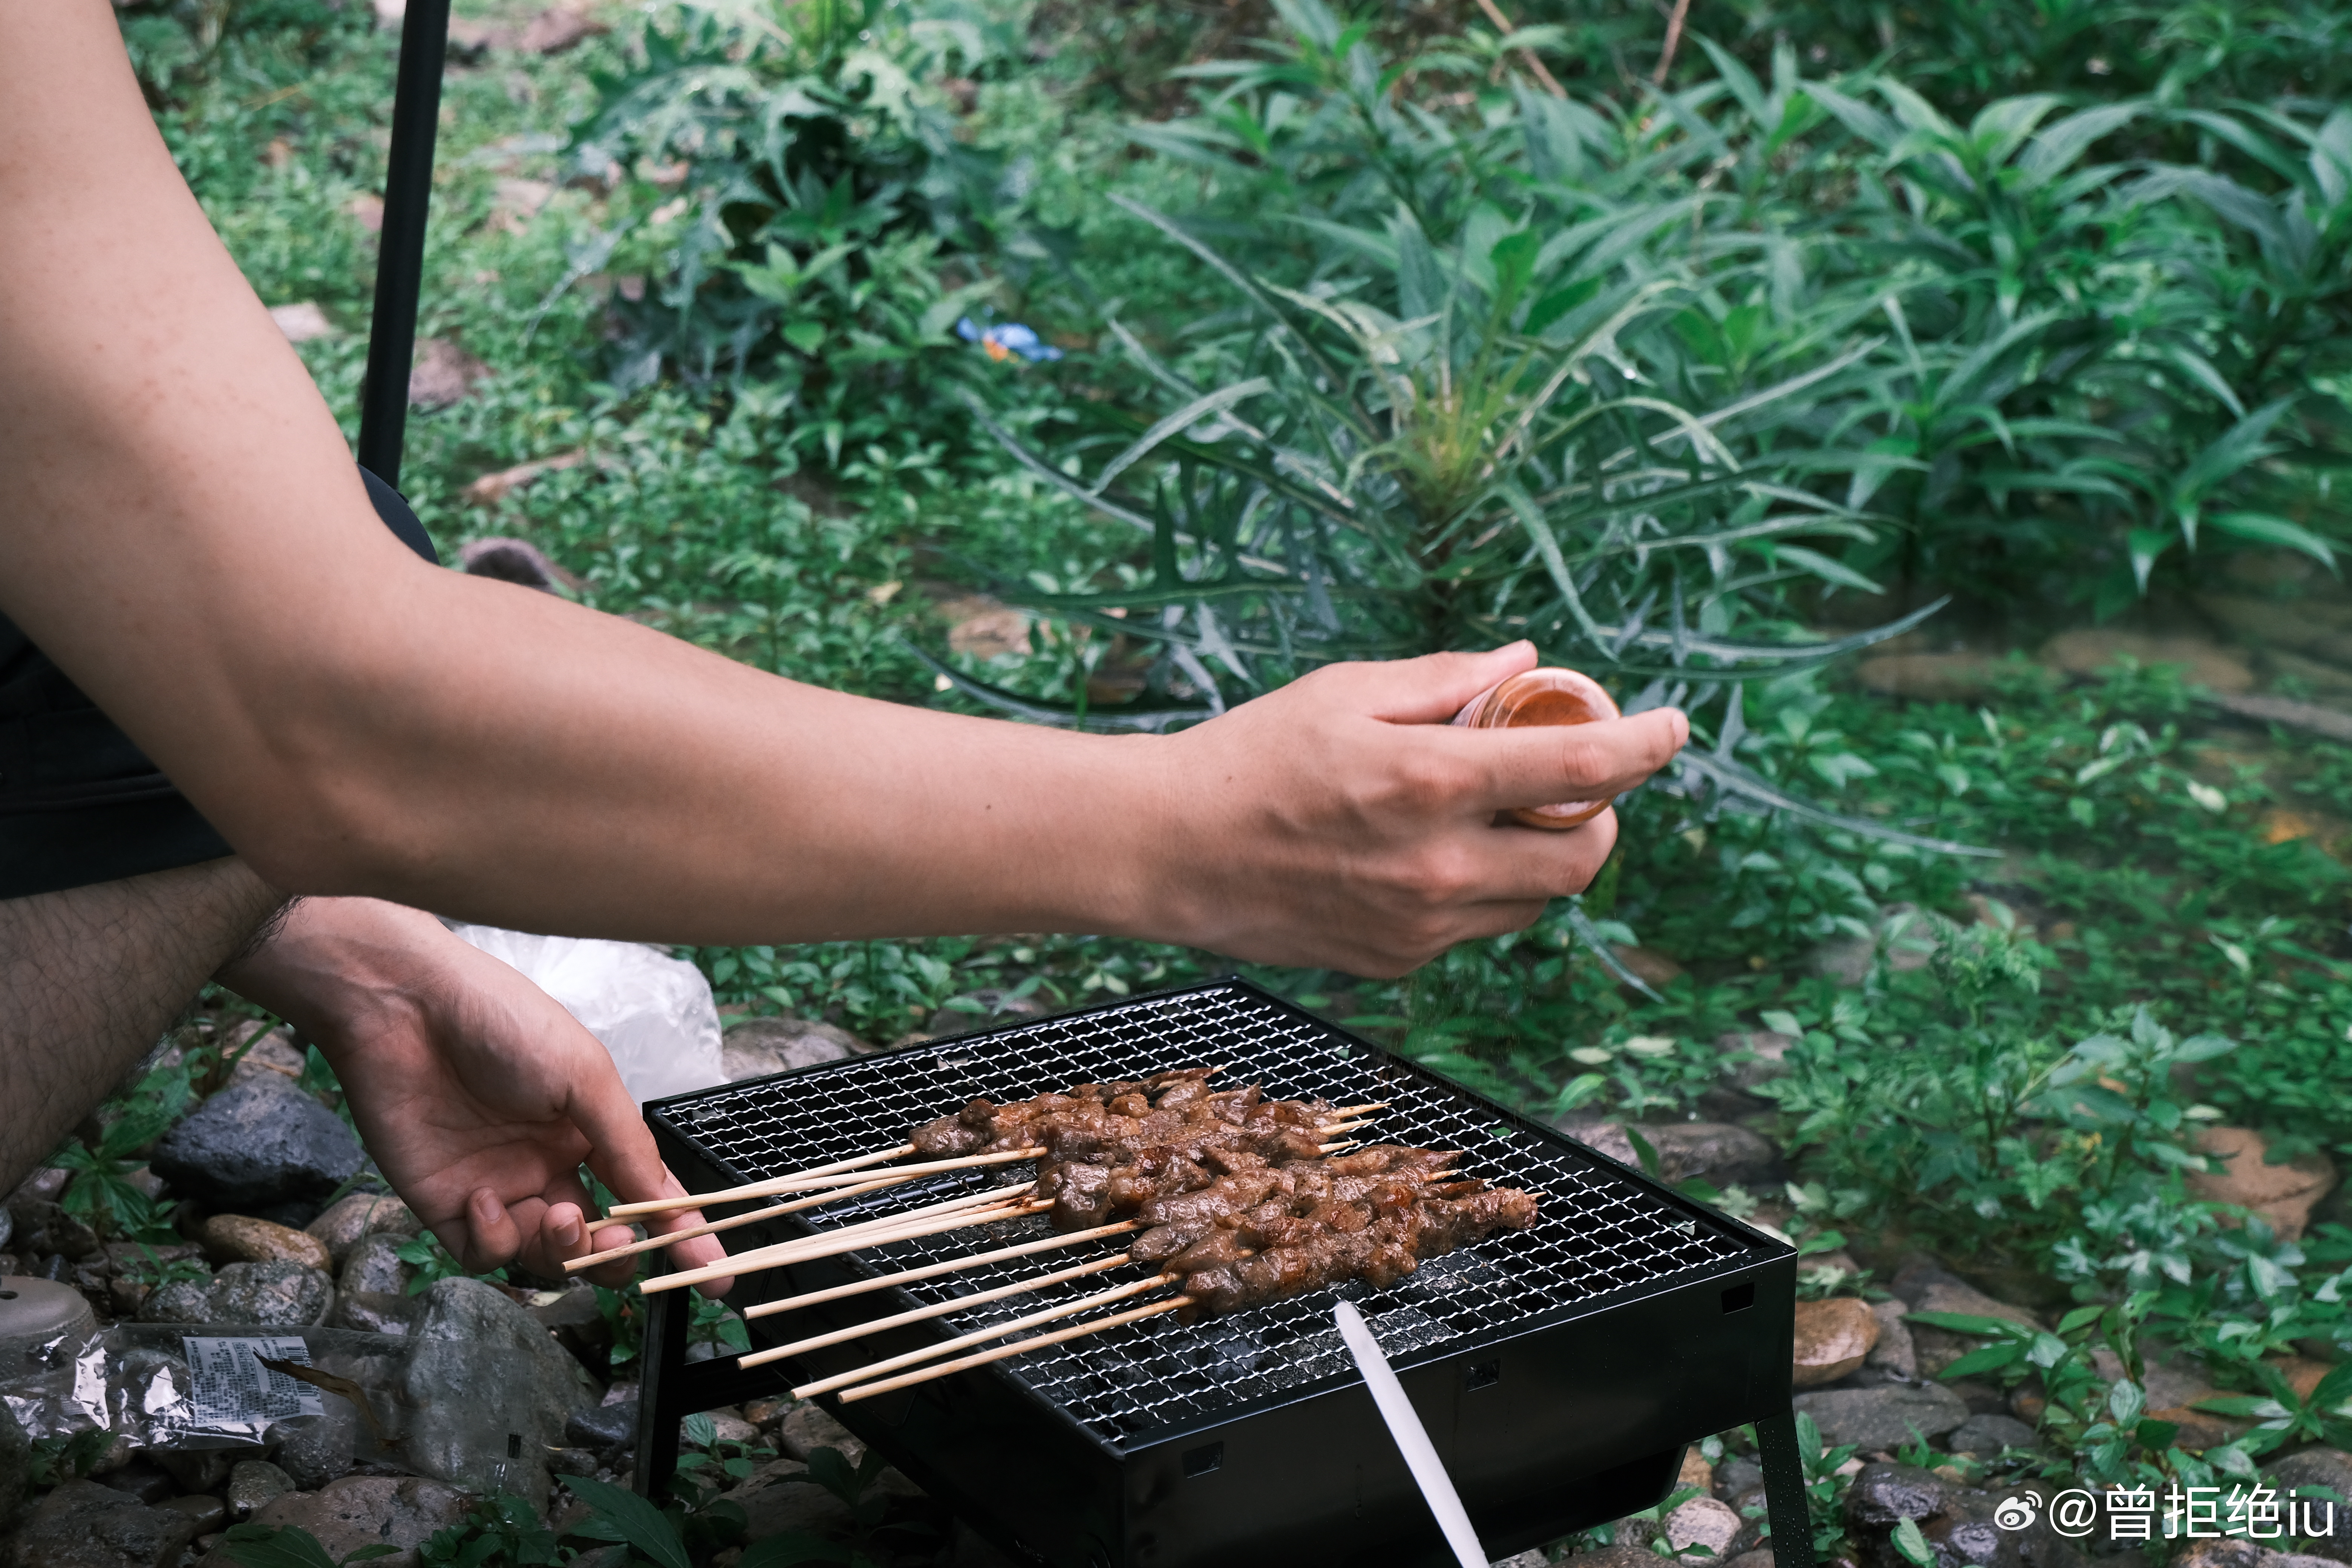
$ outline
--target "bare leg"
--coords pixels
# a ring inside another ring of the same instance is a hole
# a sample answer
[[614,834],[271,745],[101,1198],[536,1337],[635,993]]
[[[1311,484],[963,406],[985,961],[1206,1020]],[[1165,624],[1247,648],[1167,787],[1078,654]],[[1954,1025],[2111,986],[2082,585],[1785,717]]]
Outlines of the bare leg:
[[143,876],[0,902],[0,1194],[12,1189],[122,1078],[190,1004],[209,977],[241,949],[285,900],[235,858]]

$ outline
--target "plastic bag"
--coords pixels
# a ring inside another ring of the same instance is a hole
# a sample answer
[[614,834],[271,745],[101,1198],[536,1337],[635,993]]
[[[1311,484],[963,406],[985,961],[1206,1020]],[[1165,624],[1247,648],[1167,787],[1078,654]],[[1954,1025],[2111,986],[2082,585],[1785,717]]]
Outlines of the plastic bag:
[[129,1439],[134,1449],[172,1455],[225,1450],[238,1458],[269,1453],[306,1489],[365,1463],[444,1480],[478,1490],[505,1489],[543,1506],[549,1489],[547,1450],[562,1442],[561,1412],[545,1395],[532,1358],[513,1348],[470,1341],[431,1341],[326,1328],[125,1323],[43,1346],[0,1376],[0,1398],[32,1437],[66,1436],[97,1427]]
[[626,1089],[639,1102],[714,1086],[726,1080],[721,1060],[721,1033],[715,1001],[708,982],[695,966],[641,943],[529,934],[484,926],[453,923],[450,929],[465,942],[516,967],[548,993],[608,1047]]

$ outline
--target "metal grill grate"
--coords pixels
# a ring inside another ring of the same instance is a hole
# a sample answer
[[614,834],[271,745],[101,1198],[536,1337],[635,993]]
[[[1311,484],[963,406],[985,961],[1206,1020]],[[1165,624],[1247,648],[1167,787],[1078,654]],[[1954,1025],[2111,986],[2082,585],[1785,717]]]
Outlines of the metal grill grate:
[[[660,1112],[742,1180],[754,1180],[902,1143],[911,1126],[955,1109],[975,1095],[1010,1100],[1077,1081],[1130,1078],[1188,1065],[1219,1065],[1222,1086],[1260,1082],[1268,1097],[1391,1104],[1360,1137],[1462,1151],[1461,1173],[1542,1193],[1538,1225],[1431,1261],[1388,1291],[1346,1286],[1391,1354],[1430,1347],[1634,1286],[1739,1264],[1755,1254],[1738,1233],[1689,1218],[1564,1142],[1496,1123],[1491,1110],[1417,1068],[1365,1052],[1339,1031],[1244,986],[1223,984],[947,1043],[939,1051],[850,1061],[781,1081],[718,1091],[666,1105]],[[1348,1369],[1322,1292],[1185,1326],[1160,1317],[1011,1359],[1003,1366],[1096,1435],[1115,1444]],[[1043,1217],[875,1248],[861,1255],[881,1270],[898,1270],[1047,1233]],[[822,1228],[1029,1176],[1027,1165],[991,1170],[984,1178],[919,1184],[807,1215]],[[1111,1250],[1112,1241],[924,1281],[906,1292],[923,1302],[941,1301]],[[950,1320],[956,1332],[1013,1318],[1141,1274],[1139,1266],[974,1309]]]

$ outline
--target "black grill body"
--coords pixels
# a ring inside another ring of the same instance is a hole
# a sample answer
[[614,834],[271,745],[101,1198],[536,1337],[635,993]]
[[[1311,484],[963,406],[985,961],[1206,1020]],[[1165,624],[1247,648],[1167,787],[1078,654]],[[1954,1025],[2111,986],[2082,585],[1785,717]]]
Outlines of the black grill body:
[[[646,1113],[667,1161],[691,1191],[730,1186],[901,1144],[910,1128],[983,1094],[997,1100],[1190,1065],[1218,1065],[1221,1086],[1261,1082],[1268,1097],[1389,1104],[1360,1137],[1461,1151],[1460,1173],[1541,1193],[1539,1224],[1436,1259],[1386,1291],[1347,1285],[1399,1373],[1486,1545],[1497,1557],[1657,1503],[1670,1490],[1684,1445],[1710,1433],[1759,1422],[1780,1568],[1811,1568],[1789,1415],[1795,1254],[1784,1245],[1245,983],[1226,981],[654,1102]],[[1160,1316],[835,1409],[847,1426],[1018,1560],[1073,1568],[1244,1568],[1262,1563],[1414,1568],[1451,1558],[1333,1325],[1328,1291],[1187,1325]],[[680,1415],[833,1374],[1145,1275],[1136,1265],[833,1347],[746,1374],[728,1362],[684,1362],[685,1313],[676,1292],[654,1295],[636,1479],[649,1491],[667,1479]],[[1116,1237],[760,1320],[754,1345],[785,1343],[1112,1253]],[[1050,1234],[1038,1216],[743,1277],[729,1301],[738,1308]],[[738,1251],[1028,1176],[1027,1165],[942,1177],[731,1233]]]

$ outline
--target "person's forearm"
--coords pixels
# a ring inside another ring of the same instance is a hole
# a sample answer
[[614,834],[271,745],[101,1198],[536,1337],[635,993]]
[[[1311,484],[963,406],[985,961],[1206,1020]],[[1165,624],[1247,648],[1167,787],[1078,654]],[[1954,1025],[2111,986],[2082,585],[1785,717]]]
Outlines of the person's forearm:
[[195,998],[208,976],[240,949],[284,900],[237,860],[225,859],[72,889],[0,901],[0,1193],[11,1190],[128,1072]]
[[1525,925],[1551,896],[1580,889],[1606,854],[1613,822],[1557,836],[1493,827],[1496,809],[1613,795],[1664,762],[1685,733],[1680,716],[1658,711],[1562,738],[1436,728],[1482,687],[1531,662],[1533,650],[1316,679],[1177,737],[1084,737],[864,700],[793,684],[551,597],[423,565],[378,526],[328,409],[208,227],[153,131],[101,0],[0,0],[0,605],[152,756],[266,879],[299,892],[365,893],[509,927],[678,942],[755,942],[1032,930],[1081,930],[1185,942],[1253,959],[1395,973],[1454,942]]

